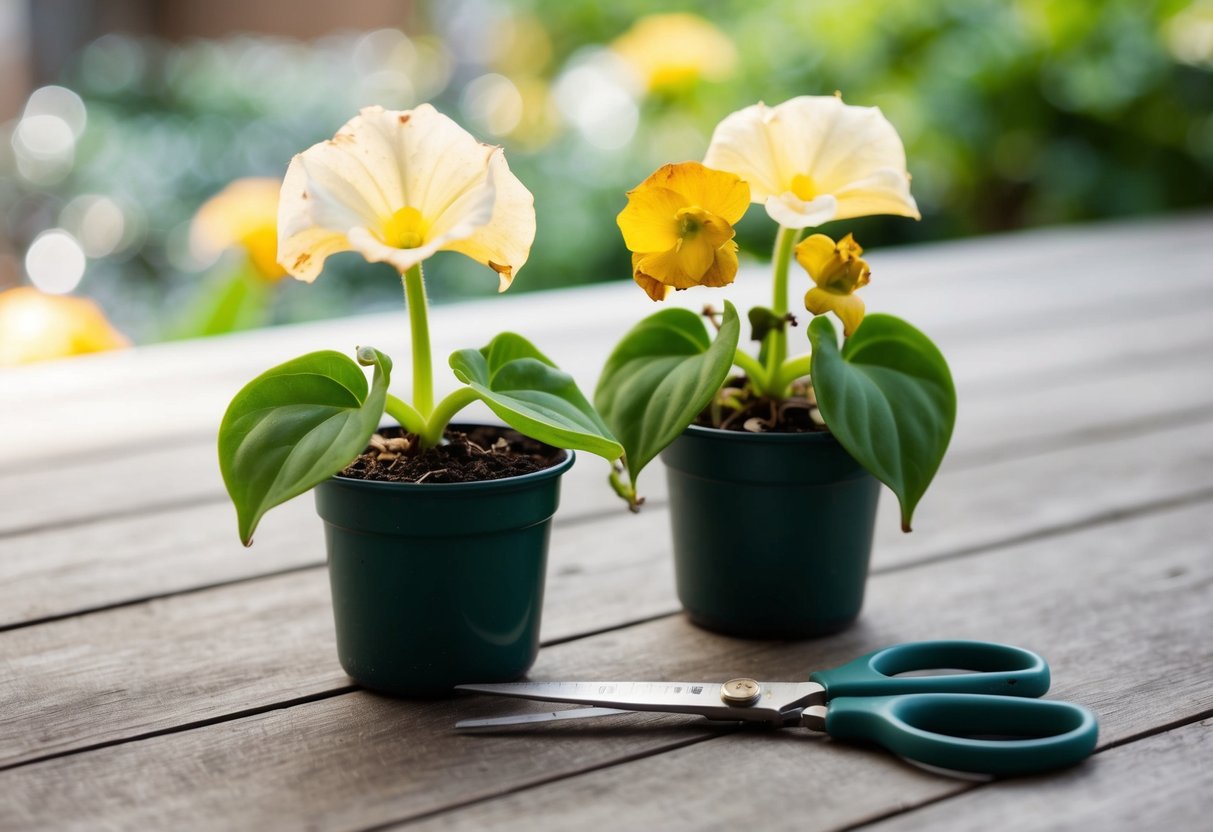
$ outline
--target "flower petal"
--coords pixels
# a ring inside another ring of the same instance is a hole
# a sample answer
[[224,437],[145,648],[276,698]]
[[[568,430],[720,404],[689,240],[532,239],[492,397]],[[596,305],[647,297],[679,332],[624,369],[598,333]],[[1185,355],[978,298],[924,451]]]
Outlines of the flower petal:
[[700,281],[701,285],[712,287],[720,287],[732,284],[737,274],[739,266],[737,254],[738,246],[735,241],[729,240],[716,250],[713,264],[704,274]]
[[795,254],[797,261],[808,273],[811,278],[820,286],[826,284],[833,269],[837,267],[837,248],[835,242],[829,236],[822,234],[813,234],[796,245]]
[[802,200],[793,193],[789,191],[766,199],[765,207],[767,214],[780,225],[787,228],[800,229],[817,226],[836,218],[838,200],[832,195],[822,195],[808,201]]
[[844,336],[850,336],[861,323],[865,312],[865,305],[858,296],[851,294],[838,294],[813,286],[805,295],[805,308],[815,316],[832,311],[837,315],[844,325]]
[[887,214],[922,219],[914,197],[910,194],[908,177],[905,173],[889,168],[882,168],[866,178],[849,184],[835,193],[839,204],[834,219],[846,219],[881,214]]
[[707,167],[733,173],[749,184],[752,202],[764,203],[771,197],[790,189],[790,183],[782,180],[768,134],[768,121],[773,111],[761,102],[730,114],[718,124],[713,133],[703,162]]
[[350,246],[344,232],[318,226],[313,222],[310,206],[314,198],[307,186],[307,176],[301,157],[297,155],[290,163],[281,187],[278,212],[278,263],[295,278],[308,283],[313,282],[320,272],[327,257],[340,251],[349,250]]
[[495,199],[489,219],[466,237],[443,245],[445,249],[459,252],[493,269],[499,276],[499,291],[505,291],[527,260],[536,234],[536,222],[533,195],[510,170],[503,152],[497,148],[490,158],[490,181],[495,193]]
[[737,223],[745,213],[750,202],[750,186],[734,173],[714,169],[696,162],[685,162],[666,165],[656,171],[646,182],[658,187],[668,188],[682,195],[689,206],[697,206],[722,218],[731,225]]
[[689,206],[686,198],[676,190],[653,184],[654,176],[650,177],[628,193],[628,203],[617,217],[617,223],[623,235],[625,244],[630,251],[637,252],[665,251],[678,245],[678,226],[675,218],[678,211]]
[[641,261],[649,255],[635,252],[632,256],[633,272],[633,279],[646,293],[653,300],[659,302],[664,300],[675,289],[662,283],[655,278],[643,272],[640,268]]

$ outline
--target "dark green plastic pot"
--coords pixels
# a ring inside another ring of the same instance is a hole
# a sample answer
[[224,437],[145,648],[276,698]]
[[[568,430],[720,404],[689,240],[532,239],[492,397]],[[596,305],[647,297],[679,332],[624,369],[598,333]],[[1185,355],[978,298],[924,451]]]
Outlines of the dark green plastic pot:
[[746,637],[795,638],[823,635],[844,629],[857,618],[863,603],[880,485],[829,433],[745,433],[692,426],[663,452],[669,488],[677,588],[681,603],[694,623],[719,632]]
[[512,681],[525,673],[537,656],[550,521],[559,501],[559,477],[573,465],[574,454],[569,451],[557,466],[523,476],[480,482],[448,484],[390,483],[335,477],[315,488],[317,511],[324,521],[339,660],[345,671],[360,684],[373,689],[402,696],[429,697],[444,695],[457,683]]

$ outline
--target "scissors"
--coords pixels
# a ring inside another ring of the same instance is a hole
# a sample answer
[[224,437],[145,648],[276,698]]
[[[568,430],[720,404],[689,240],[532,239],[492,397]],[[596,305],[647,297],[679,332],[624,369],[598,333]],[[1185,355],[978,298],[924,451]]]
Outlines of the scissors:
[[[1074,703],[1039,699],[1050,687],[1050,671],[1044,659],[1029,650],[992,642],[953,640],[902,643],[869,653],[839,667],[810,673],[808,682],[764,682],[742,677],[724,682],[532,682],[458,685],[459,690],[541,701],[583,704],[594,707],[462,721],[455,726],[465,730],[639,711],[696,714],[712,720],[764,723],[774,727],[803,727],[844,740],[868,740],[927,768],[999,776],[1033,773],[1071,766],[1091,755],[1097,740],[1098,724],[1092,712]],[[946,671],[932,675],[898,675],[924,671]]]

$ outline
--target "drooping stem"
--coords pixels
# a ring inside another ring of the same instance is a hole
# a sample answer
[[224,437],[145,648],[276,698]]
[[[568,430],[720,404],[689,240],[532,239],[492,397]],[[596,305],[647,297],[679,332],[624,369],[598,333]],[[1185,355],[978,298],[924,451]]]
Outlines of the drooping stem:
[[421,266],[419,262],[403,273],[403,280],[410,325],[413,378],[413,406],[422,417],[428,419],[433,409],[433,376],[428,319],[428,311]]
[[441,400],[428,418],[423,431],[419,433],[419,441],[423,449],[435,447],[441,442],[445,429],[453,417],[462,409],[480,397],[471,387],[460,387]]
[[[773,292],[771,309],[777,317],[784,318],[788,313],[788,278],[790,262],[793,249],[801,230],[780,226],[775,242],[773,258]],[[787,357],[787,344],[786,325],[770,330],[766,345],[766,362],[767,378],[773,381],[779,369]],[[770,390],[771,394],[778,395],[780,391]]]

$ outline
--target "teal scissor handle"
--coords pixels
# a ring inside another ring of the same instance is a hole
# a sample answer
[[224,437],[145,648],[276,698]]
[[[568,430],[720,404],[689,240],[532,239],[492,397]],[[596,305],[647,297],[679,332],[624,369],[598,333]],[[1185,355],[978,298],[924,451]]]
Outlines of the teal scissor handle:
[[[1047,663],[1039,655],[1021,648],[992,642],[957,640],[939,640],[903,643],[867,654],[839,667],[812,673],[809,679],[824,686],[828,700],[841,696],[883,696],[914,693],[961,693],[1007,695],[1021,697],[1039,697],[1049,689],[1050,673]],[[977,672],[924,676],[900,677],[895,675],[912,671],[951,668]]]
[[948,769],[1004,776],[1040,772],[1074,765],[1089,756],[1097,743],[1098,727],[1095,716],[1088,710],[1070,702],[960,693],[923,693],[876,697],[842,697],[832,700],[827,707],[825,731],[838,739],[866,739],[911,760]]

